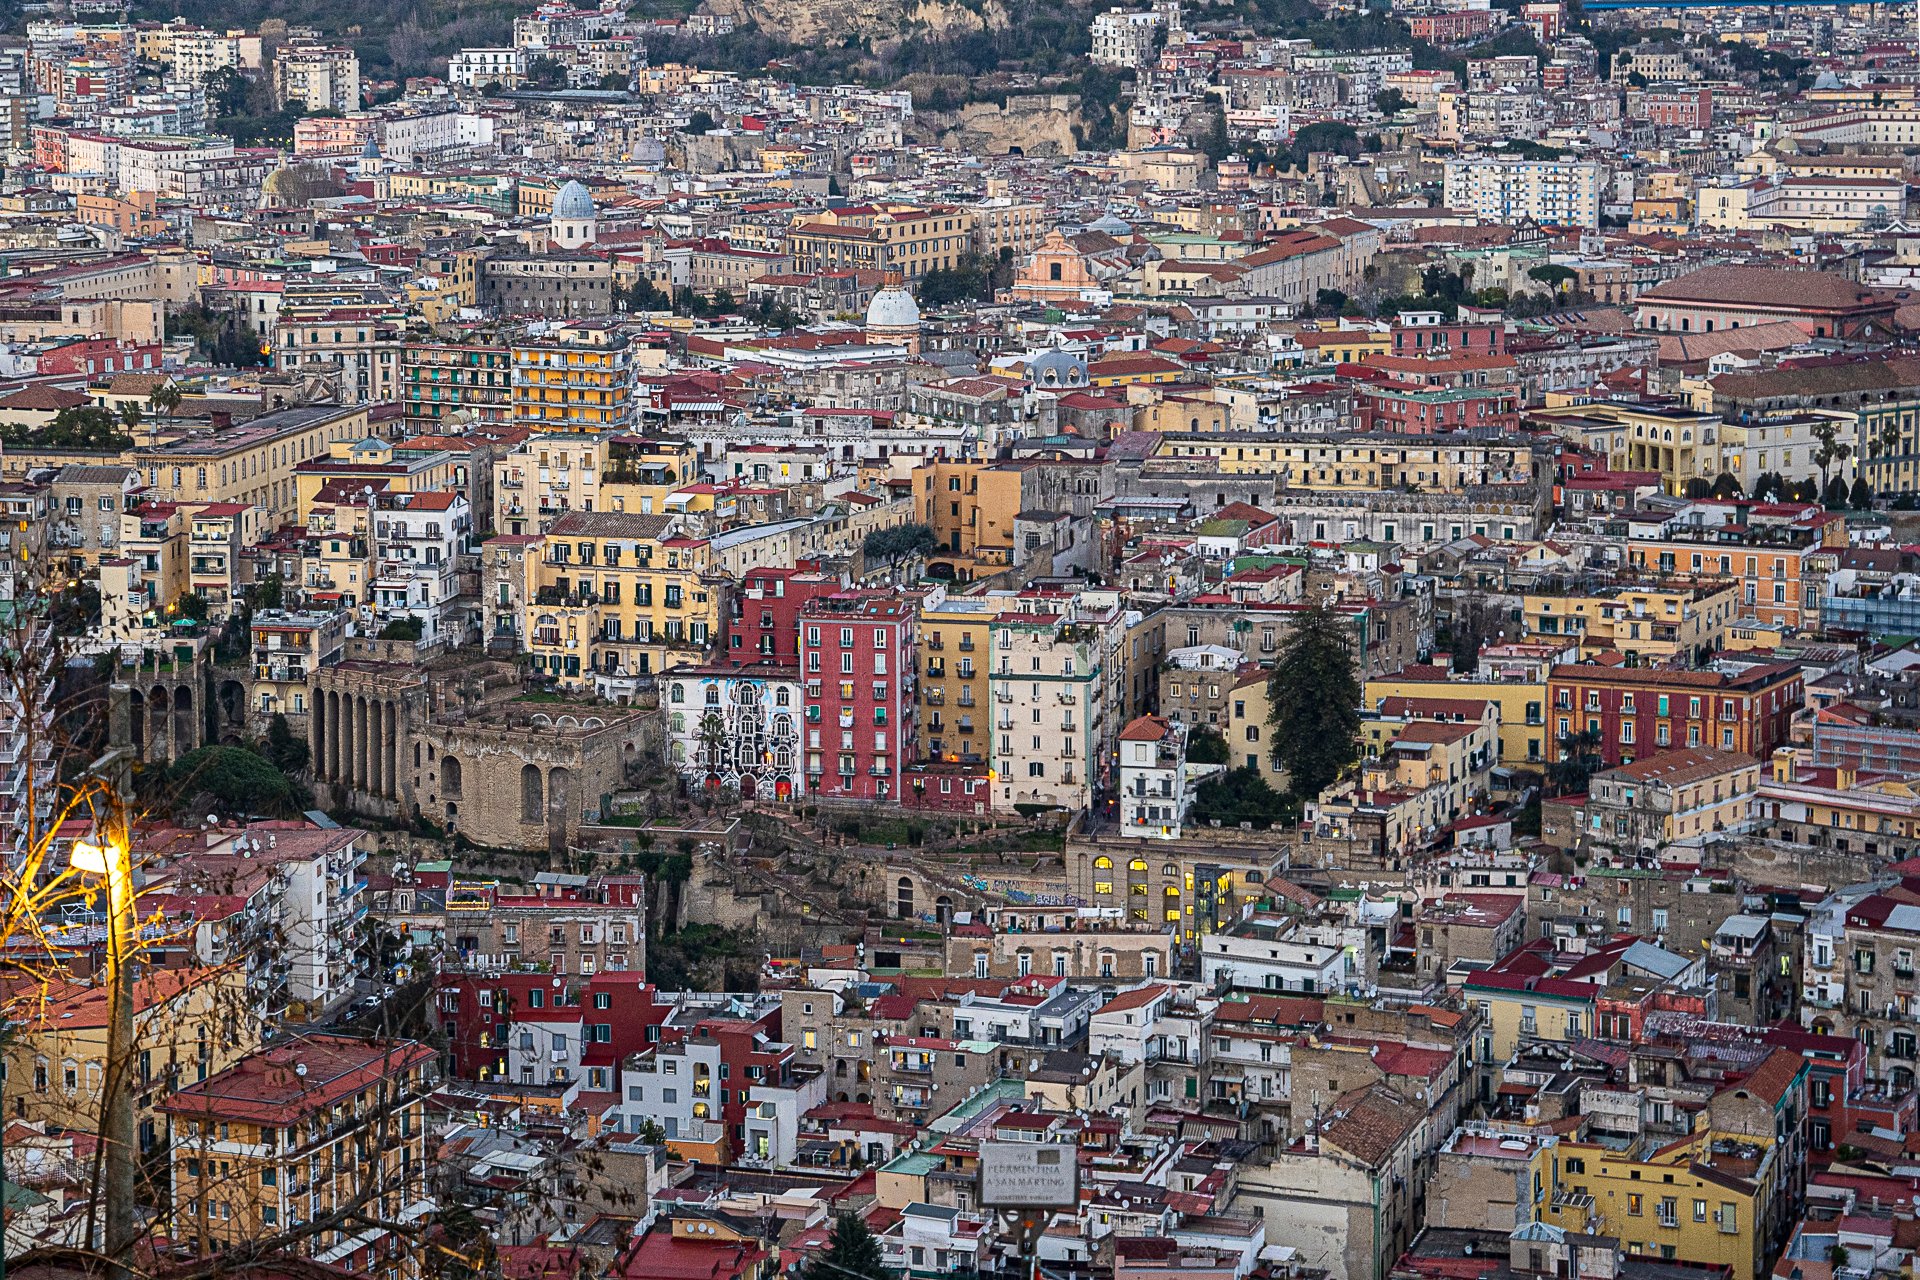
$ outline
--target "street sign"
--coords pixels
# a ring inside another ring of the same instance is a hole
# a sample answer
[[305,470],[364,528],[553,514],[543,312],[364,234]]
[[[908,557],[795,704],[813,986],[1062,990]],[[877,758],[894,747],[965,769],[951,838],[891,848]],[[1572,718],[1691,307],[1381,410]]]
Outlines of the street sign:
[[1074,1208],[1078,1206],[1077,1151],[1073,1145],[991,1141],[980,1144],[982,1205],[991,1208]]

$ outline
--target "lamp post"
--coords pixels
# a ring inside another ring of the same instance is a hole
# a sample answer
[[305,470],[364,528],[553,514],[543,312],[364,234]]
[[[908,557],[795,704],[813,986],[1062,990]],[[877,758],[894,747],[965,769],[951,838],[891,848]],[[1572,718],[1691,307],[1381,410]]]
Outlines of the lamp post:
[[130,1079],[133,1056],[134,1023],[132,966],[136,943],[135,897],[130,846],[123,818],[116,808],[100,821],[95,839],[75,842],[69,861],[74,870],[103,876],[109,903],[107,974],[109,1007],[107,1057],[103,1079],[99,1136],[102,1146],[102,1233],[98,1238],[100,1250],[107,1258],[107,1280],[131,1280],[130,1259],[135,1233],[135,1128]]

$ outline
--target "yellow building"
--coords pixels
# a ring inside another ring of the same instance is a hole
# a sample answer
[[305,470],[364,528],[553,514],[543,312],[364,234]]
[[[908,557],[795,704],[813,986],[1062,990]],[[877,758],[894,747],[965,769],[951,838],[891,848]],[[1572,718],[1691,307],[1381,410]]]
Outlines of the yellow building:
[[[435,1075],[435,1051],[416,1042],[372,1040],[317,1034],[242,1058],[222,1072],[182,1089],[162,1106],[170,1125],[170,1235],[209,1256],[215,1248],[265,1238],[354,1205],[373,1222],[413,1222],[434,1208],[426,1187],[426,1103]],[[410,1280],[421,1273],[422,1247],[410,1237],[365,1224],[353,1232],[321,1232],[297,1247],[354,1275]],[[371,1187],[378,1188],[363,1205],[355,1200]]]
[[1547,697],[1544,668],[1539,679],[1506,681],[1450,677],[1431,668],[1415,668],[1413,674],[1392,674],[1366,680],[1364,688],[1365,706],[1377,709],[1388,698],[1412,698],[1494,702],[1499,712],[1498,754],[1500,762],[1508,766],[1545,765],[1553,750],[1544,713]]
[[1718,435],[1719,415],[1678,408],[1609,402],[1529,410],[1529,419],[1574,443],[1606,452],[1611,469],[1657,472],[1667,493],[1680,495],[1691,478],[1713,483],[1726,467]]
[[[246,1006],[244,975],[232,966],[158,969],[134,983],[135,1037],[140,1054],[135,1065],[136,1125],[143,1151],[152,1147],[162,1134],[157,1110],[180,1087],[205,1079],[260,1046],[258,1020],[238,1011]],[[8,1117],[90,1132],[97,1129],[107,1061],[107,988],[54,980],[44,991],[36,985],[17,997],[7,1014],[16,1029],[5,1045]]]
[[185,436],[169,442],[134,448],[127,460],[144,474],[151,500],[195,503],[240,502],[263,508],[263,524],[270,529],[297,517],[297,490],[293,472],[300,463],[326,455],[334,442],[363,440],[371,434],[367,408],[322,405],[280,411],[228,428]]
[[833,269],[899,270],[908,280],[918,279],[930,270],[953,270],[971,247],[974,225],[972,211],[953,205],[864,204],[826,210],[810,209],[786,233],[786,248],[796,273],[806,274]]
[[1167,432],[1159,440],[1156,455],[1211,458],[1224,473],[1283,477],[1288,488],[1322,491],[1375,490],[1412,484],[1427,492],[1455,492],[1472,485],[1526,483],[1534,473],[1531,447],[1511,442],[1422,443],[1420,439],[1381,433],[1306,437],[1246,434],[1212,435],[1207,433]]
[[539,533],[556,517],[569,511],[601,511],[647,515],[667,514],[669,496],[697,479],[699,468],[697,449],[688,442],[556,430],[535,435],[494,462],[495,517],[503,532],[516,535]]
[[1484,979],[1469,979],[1464,988],[1464,999],[1477,1006],[1482,1018],[1480,1060],[1506,1063],[1524,1040],[1563,1043],[1591,1034],[1594,1029],[1595,999],[1602,988],[1555,978],[1525,979],[1522,986],[1501,985],[1514,975],[1494,975]]
[[1562,1141],[1553,1149],[1554,1179],[1559,1194],[1544,1197],[1537,1207],[1541,1220],[1568,1230],[1617,1237],[1626,1253],[1709,1267],[1728,1267],[1734,1280],[1757,1280],[1764,1275],[1768,1246],[1760,1226],[1782,1173],[1774,1143],[1767,1137],[1702,1130],[1637,1158],[1604,1145]]
[[514,421],[535,431],[566,431],[627,427],[633,418],[634,355],[631,341],[612,325],[582,322],[550,330],[547,340],[520,339],[512,347]]
[[712,573],[711,545],[705,540],[675,536],[675,522],[661,515],[572,511],[549,524],[537,568],[535,599],[527,606],[522,628],[535,671],[555,678],[565,689],[591,689],[608,682],[652,675],[677,664],[706,662],[722,628],[725,581]]
[[940,549],[930,555],[929,561],[951,565],[958,582],[992,575],[1013,565],[1015,519],[1022,507],[1022,472],[1018,469],[985,463],[933,461],[914,471],[921,518],[933,532]]
[[1658,664],[1677,659],[1688,661],[1719,647],[1728,625],[1738,613],[1739,589],[1734,583],[1721,586],[1615,589],[1588,594],[1526,594],[1522,604],[1527,643],[1579,644],[1583,657],[1611,651],[1621,653],[1635,663]]
[[989,753],[990,710],[988,694],[989,626],[1004,602],[992,597],[950,596],[940,604],[923,608],[917,633],[921,678],[920,736],[928,757],[950,760],[984,759]]
[[451,451],[397,454],[392,443],[377,436],[330,442],[324,455],[302,463],[293,470],[296,498],[295,523],[307,523],[323,490],[332,484],[332,492],[359,492],[369,485],[389,493],[448,491],[456,488],[457,459]]

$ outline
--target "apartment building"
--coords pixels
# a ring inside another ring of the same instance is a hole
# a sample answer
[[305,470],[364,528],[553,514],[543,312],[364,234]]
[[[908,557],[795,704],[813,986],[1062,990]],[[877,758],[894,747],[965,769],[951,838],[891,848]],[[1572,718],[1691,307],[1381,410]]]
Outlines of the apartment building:
[[806,274],[846,269],[897,270],[908,280],[917,280],[932,269],[953,270],[971,247],[974,231],[973,211],[953,205],[867,204],[811,211],[786,231],[785,250],[795,272]]
[[1702,747],[1667,751],[1595,774],[1590,782],[1585,810],[1586,826],[1581,845],[1597,854],[1631,858],[1658,851],[1675,840],[1694,839],[1741,826],[1750,815],[1764,766],[1754,757]]
[[505,424],[513,422],[512,354],[506,346],[487,343],[426,342],[409,340],[400,349],[397,384],[410,433],[434,432],[456,416],[470,423]]
[[1096,16],[1091,25],[1091,48],[1087,57],[1096,65],[1118,69],[1139,71],[1152,62],[1166,26],[1166,16],[1162,11],[1129,12],[1117,6]]
[[452,607],[461,590],[459,570],[463,561],[474,553],[472,511],[464,495],[452,492],[374,494],[368,556],[373,569],[366,596],[375,625],[383,627],[409,618],[418,624],[423,642],[453,646],[466,637],[466,617],[455,617]]
[[[183,1085],[205,1080],[260,1046],[260,1021],[249,1013],[234,1017],[234,1008],[246,1008],[244,974],[232,967],[153,968],[133,983],[134,1028],[140,1052],[134,1081],[137,1137],[143,1153],[154,1148],[165,1126],[159,1107]],[[109,991],[98,978],[92,985],[59,979],[19,997],[10,1012],[12,1031],[3,1048],[9,1091],[9,1119],[90,1132],[98,1123],[108,1060]]]
[[844,592],[809,601],[800,613],[803,692],[806,708],[806,788],[816,794],[870,800],[896,799],[901,795],[899,775],[918,750],[917,601],[881,592]]
[[1107,638],[1096,624],[1074,621],[1068,613],[1019,612],[999,614],[989,626],[990,767],[997,780],[992,803],[1002,811],[1024,806],[1081,810],[1090,803],[1095,785],[1104,784],[1111,772],[1107,755],[1109,655]]
[[1631,663],[1687,665],[1702,660],[1720,648],[1728,625],[1741,615],[1738,587],[1710,578],[1695,587],[1610,588],[1595,592],[1527,592],[1522,599],[1524,642],[1576,646],[1588,657],[1611,652],[1625,654]]
[[517,337],[512,346],[512,400],[515,422],[538,432],[630,426],[634,418],[634,354],[631,339],[611,325],[581,322],[549,329],[545,338]]
[[[287,1046],[256,1052],[209,1078],[182,1089],[161,1105],[169,1123],[168,1179],[171,1192],[170,1236],[195,1243],[203,1255],[306,1225],[354,1203],[376,1222],[411,1222],[435,1212],[428,1184],[426,1101],[437,1077],[435,1050],[415,1042],[314,1034]],[[311,1260],[384,1280],[414,1280],[424,1272],[424,1246],[384,1226],[345,1221],[303,1240],[298,1247]]]
[[1508,224],[1528,220],[1552,226],[1598,229],[1606,172],[1597,162],[1570,160],[1523,160],[1476,157],[1445,161],[1443,201],[1447,208],[1471,210],[1484,220]]
[[613,505],[600,497],[601,476],[612,443],[599,433],[568,430],[540,431],[494,461],[494,491],[497,496],[496,526],[506,534],[519,535],[543,533],[564,512],[613,511]]
[[705,662],[723,627],[726,582],[713,574],[710,544],[705,539],[682,536],[677,519],[615,512],[570,511],[556,518],[543,536],[544,553],[533,563],[535,596],[522,629],[535,671],[553,677],[563,688],[612,690],[679,664]]
[[1628,564],[1641,573],[1673,580],[1727,585],[1735,591],[1736,616],[1795,629],[1817,625],[1825,584],[1847,542],[1845,517],[1816,504],[1754,507],[1749,504],[1698,503],[1664,524],[1654,536],[1629,538],[1625,545]]
[[764,797],[786,802],[803,793],[806,779],[800,768],[803,701],[799,667],[769,662],[735,666],[676,666],[661,674],[670,764],[693,789],[729,790],[745,801]]
[[274,54],[272,78],[276,102],[283,108],[297,103],[307,112],[353,112],[362,105],[359,60],[351,48],[298,43],[280,49]]
[[339,367],[339,398],[343,404],[386,403],[400,398],[398,376],[403,348],[399,327],[400,312],[389,308],[299,304],[290,299],[281,304],[273,323],[274,366],[291,371],[305,366],[330,365]]
[[514,892],[495,884],[452,884],[446,892],[446,966],[478,974],[529,966],[554,977],[571,974],[587,977],[606,972],[644,973],[646,930],[643,880],[636,876],[603,875],[578,888],[539,883],[534,893]]
[[1006,601],[991,595],[984,597],[954,595],[922,608],[918,631],[921,659],[921,734],[927,758],[972,763],[984,761],[989,753],[990,695],[988,677],[992,621]]
[[304,514],[296,509],[297,490],[293,469],[300,463],[326,455],[332,443],[363,440],[371,433],[365,408],[318,405],[266,414],[243,425],[191,434],[163,443],[135,447],[131,456],[133,465],[143,474],[151,499],[163,502],[237,502],[261,509],[262,524],[272,528]]
[[1599,735],[1598,753],[1609,767],[1674,748],[1704,747],[1763,758],[1787,741],[1792,718],[1804,701],[1804,674],[1797,664],[1759,664],[1732,676],[1721,672],[1615,667],[1584,663],[1555,665],[1547,679],[1549,730],[1557,753],[1561,739],[1588,732]]

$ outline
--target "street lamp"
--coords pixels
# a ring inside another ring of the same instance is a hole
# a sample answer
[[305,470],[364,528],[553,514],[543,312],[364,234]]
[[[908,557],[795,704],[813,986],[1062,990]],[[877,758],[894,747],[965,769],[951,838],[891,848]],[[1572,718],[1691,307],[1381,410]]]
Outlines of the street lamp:
[[[99,1128],[103,1175],[99,1200],[104,1206],[101,1244],[108,1261],[107,1280],[127,1280],[132,1275],[128,1264],[135,1236],[135,1123],[129,1079],[133,1057],[134,1020],[132,963],[136,938],[135,896],[130,845],[123,821],[116,814],[97,822],[95,838],[75,842],[68,861],[75,871],[99,875],[105,879],[109,908],[106,982],[109,996],[108,1039]],[[89,1246],[93,1244],[92,1216],[89,1212]]]

